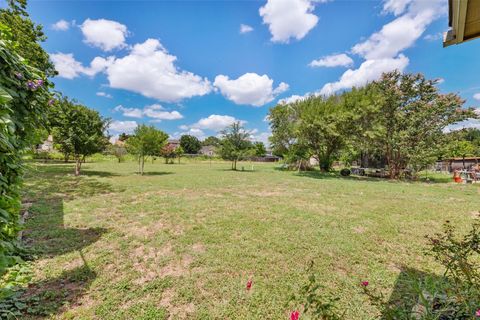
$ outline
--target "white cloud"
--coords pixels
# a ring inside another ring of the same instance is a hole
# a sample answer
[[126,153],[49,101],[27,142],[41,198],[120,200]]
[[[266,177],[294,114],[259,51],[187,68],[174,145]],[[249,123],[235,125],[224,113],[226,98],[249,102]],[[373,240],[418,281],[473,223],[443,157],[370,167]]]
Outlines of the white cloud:
[[143,111],[144,112],[142,113],[148,117],[153,118],[159,120],[174,120],[181,119],[184,117],[177,111],[167,111],[161,106],[157,104],[153,104],[155,105],[146,106]]
[[392,13],[398,17],[383,26],[380,31],[373,34],[366,40],[353,46],[351,52],[357,54],[365,59],[358,69],[350,69],[345,72],[337,82],[329,83],[324,85],[318,94],[327,95],[332,94],[339,90],[351,88],[353,86],[361,86],[380,77],[382,73],[391,71],[396,69],[402,71],[407,67],[409,60],[405,55],[400,52],[414,45],[415,41],[422,35],[428,26],[436,19],[445,14],[446,6],[444,1],[438,0],[427,1],[417,0],[386,0],[384,3],[383,13]]
[[480,101],[480,91],[479,93],[475,93],[473,96],[474,99]]
[[168,53],[158,40],[154,39],[148,39],[144,43],[136,44],[128,55],[122,58],[117,58],[113,62],[106,70],[107,76],[111,87],[115,88],[128,90],[139,93],[147,97],[154,98],[161,101],[172,102],[178,101],[182,99],[208,94],[211,90],[210,82],[190,72],[179,70],[175,65],[176,57]]
[[418,0],[412,2],[409,6],[405,14],[384,25],[380,31],[373,34],[365,41],[356,45],[352,48],[352,52],[361,56],[367,59],[376,59],[391,58],[396,56],[402,51],[412,46],[415,42],[424,32],[427,26],[434,20],[441,16],[444,11],[444,6],[442,2],[436,1],[424,1]]
[[443,131],[446,133],[456,131],[464,129],[469,129],[471,128],[480,129],[480,120],[476,119],[468,119],[463,121],[447,126]]
[[65,31],[69,29],[71,25],[71,23],[63,19],[62,19],[58,21],[51,26],[53,30],[60,31]]
[[354,70],[350,69],[345,72],[337,82],[329,83],[325,84],[319,93],[322,95],[330,95],[340,90],[355,87],[353,86],[359,87],[379,78],[383,73],[395,70],[403,71],[409,63],[409,59],[402,54],[401,54],[396,58],[390,58],[371,60],[367,60],[361,64],[359,68]]
[[288,43],[292,37],[300,41],[317,23],[319,18],[313,13],[314,7],[313,2],[319,2],[321,1],[301,0],[267,0],[267,3],[259,9],[259,14],[263,19],[263,23],[268,25],[271,35],[272,33],[271,41],[283,43]]
[[178,111],[166,111],[161,105],[156,104],[147,106],[142,109],[138,108],[128,108],[121,105],[114,108],[114,111],[121,112],[124,117],[142,118],[144,116],[155,119],[151,121],[159,122],[162,120],[175,120],[184,118]]
[[383,11],[385,14],[388,13],[392,13],[396,16],[400,15],[401,14],[405,11],[407,7],[413,0],[388,0],[384,1]]
[[240,122],[243,126],[247,121],[239,120],[234,117],[226,115],[219,115],[213,114],[205,118],[200,119],[198,122],[188,127],[199,129],[206,129],[214,131],[220,131],[231,125],[236,122]]
[[99,92],[97,92],[96,95],[102,97],[109,98],[113,98],[112,95],[109,94],[105,92],[101,91]]
[[256,142],[256,141],[264,143],[267,148],[269,147],[269,137],[271,136],[271,132],[261,132],[259,133],[257,129],[255,129],[251,131],[250,140]]
[[331,55],[323,57],[317,60],[313,60],[309,65],[309,66],[314,67],[331,67],[342,66],[347,67],[353,65],[353,60],[348,55],[344,54],[337,54],[335,55]]
[[306,93],[306,94],[301,96],[299,95],[293,95],[289,97],[279,100],[278,104],[288,104],[295,103],[295,102],[304,100],[313,94],[309,93]]
[[253,27],[250,26],[245,24],[241,24],[240,27],[240,33],[243,34],[251,32],[254,30]]
[[109,130],[110,131],[114,133],[132,133],[134,130],[138,125],[136,121],[119,121],[115,120],[110,123]]
[[429,34],[425,36],[424,37],[425,40],[433,42],[442,40],[443,38],[443,33],[441,32],[440,32],[433,34]]
[[138,118],[142,118],[143,116],[143,112],[141,109],[137,108],[130,108],[124,107],[121,105],[119,105],[113,109],[115,110],[113,111],[122,112],[122,115],[126,117]]
[[120,49],[126,47],[125,39],[128,33],[127,27],[119,22],[103,19],[96,20],[86,19],[80,27],[80,28],[84,36],[84,42],[105,51],[110,51],[114,49]]
[[100,57],[95,57],[91,62],[89,67],[85,67],[78,61],[74,57],[72,53],[57,53],[55,54],[50,54],[50,57],[55,66],[55,68],[59,74],[58,76],[68,79],[74,79],[82,74],[90,76],[94,76],[96,74],[105,70],[107,66],[111,64],[113,60],[113,57],[104,58]]
[[261,106],[271,101],[278,95],[288,90],[288,84],[281,82],[277,88],[273,89],[273,80],[266,75],[261,76],[255,73],[247,73],[234,80],[230,80],[228,76],[222,75],[218,75],[215,79],[214,84],[226,98],[238,104],[241,104],[257,106]]

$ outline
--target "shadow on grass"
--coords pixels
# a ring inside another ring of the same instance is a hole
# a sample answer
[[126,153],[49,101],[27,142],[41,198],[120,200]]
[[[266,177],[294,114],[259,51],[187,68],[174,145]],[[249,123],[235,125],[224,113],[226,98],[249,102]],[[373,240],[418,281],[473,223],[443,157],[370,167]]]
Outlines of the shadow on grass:
[[58,276],[54,278],[30,284],[26,289],[19,290],[14,297],[10,298],[7,303],[13,304],[17,310],[22,316],[17,319],[34,319],[49,318],[53,317],[62,311],[62,309],[71,307],[77,305],[97,275],[88,265],[83,256],[82,252],[79,251],[83,264],[70,270],[65,270]]
[[25,180],[23,200],[32,204],[26,222],[22,240],[27,248],[32,252],[34,257],[48,258],[75,251],[79,252],[83,265],[69,270],[65,270],[57,277],[30,284],[26,290],[16,289],[18,294],[13,297],[9,298],[13,309],[18,311],[18,306],[24,305],[28,306],[21,310],[21,319],[30,317],[34,319],[41,317],[50,317],[60,312],[63,306],[77,303],[95,278],[96,274],[88,265],[83,256],[82,249],[98,241],[107,229],[97,227],[91,228],[72,228],[64,225],[64,201],[76,199],[85,199],[97,195],[124,191],[114,189],[111,184],[99,181],[91,176],[76,177],[65,173],[70,172],[71,165],[55,164],[46,166],[39,166],[29,171]]
[[[143,176],[160,176],[174,174],[173,172],[160,172],[150,171],[148,172],[144,172]],[[139,175],[141,174],[136,173]]]

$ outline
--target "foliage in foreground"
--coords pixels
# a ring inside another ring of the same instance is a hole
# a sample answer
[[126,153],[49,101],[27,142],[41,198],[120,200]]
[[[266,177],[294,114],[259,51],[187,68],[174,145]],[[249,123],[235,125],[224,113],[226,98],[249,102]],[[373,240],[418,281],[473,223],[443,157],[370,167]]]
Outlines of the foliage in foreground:
[[37,127],[41,126],[50,96],[48,90],[49,84],[43,72],[30,66],[17,52],[19,44],[13,41],[13,36],[10,28],[0,22],[0,275],[4,273],[7,267],[19,262],[17,243],[17,235],[20,229],[19,218],[21,201],[20,196],[20,189],[23,171],[22,156],[29,146],[29,142],[32,138],[32,134]]

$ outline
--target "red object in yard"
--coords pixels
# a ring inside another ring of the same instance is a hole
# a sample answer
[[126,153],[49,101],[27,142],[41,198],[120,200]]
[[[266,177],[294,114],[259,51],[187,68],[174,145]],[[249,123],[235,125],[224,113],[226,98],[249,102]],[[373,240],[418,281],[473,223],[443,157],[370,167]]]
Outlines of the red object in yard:
[[459,176],[455,176],[454,178],[454,182],[458,183],[462,183],[463,181],[461,177]]

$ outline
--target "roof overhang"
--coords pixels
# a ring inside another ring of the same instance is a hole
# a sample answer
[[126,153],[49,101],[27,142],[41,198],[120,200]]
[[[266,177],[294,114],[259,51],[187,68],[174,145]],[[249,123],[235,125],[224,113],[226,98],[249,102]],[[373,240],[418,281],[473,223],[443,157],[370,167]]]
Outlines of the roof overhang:
[[454,44],[459,44],[480,37],[480,0],[449,0],[448,3],[448,24],[450,28],[443,36],[443,46],[447,47]]
[[449,25],[450,29],[444,35],[443,47],[446,47],[455,44],[459,44],[480,37],[480,0],[449,0]]

